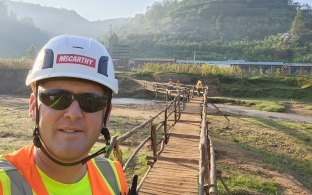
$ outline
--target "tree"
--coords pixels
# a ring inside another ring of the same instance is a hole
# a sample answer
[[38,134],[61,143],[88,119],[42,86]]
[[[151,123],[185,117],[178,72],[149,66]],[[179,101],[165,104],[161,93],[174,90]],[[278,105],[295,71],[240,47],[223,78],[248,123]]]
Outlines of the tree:
[[35,48],[34,44],[31,44],[28,48],[26,52],[26,57],[30,59],[35,59],[36,55],[37,51],[36,53],[36,46]]
[[119,44],[119,38],[118,37],[114,32],[110,37],[108,41],[109,41],[108,46],[109,50],[112,51],[114,46],[115,45]]
[[294,40],[295,41],[296,41],[300,40],[302,32],[303,32],[304,28],[303,14],[301,9],[297,9],[297,12],[295,17],[292,23],[290,31],[291,31],[292,36]]

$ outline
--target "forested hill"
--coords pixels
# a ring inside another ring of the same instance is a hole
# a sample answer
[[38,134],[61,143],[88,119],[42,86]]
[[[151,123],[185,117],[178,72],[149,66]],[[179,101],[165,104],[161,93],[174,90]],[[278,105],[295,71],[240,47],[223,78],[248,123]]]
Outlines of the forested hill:
[[8,10],[14,12],[17,17],[20,18],[26,17],[31,18],[34,24],[43,31],[51,35],[65,34],[76,34],[93,37],[95,38],[99,36],[109,32],[111,26],[115,28],[120,27],[131,19],[127,18],[119,18],[107,20],[90,21],[80,16],[77,12],[73,10],[69,10],[62,8],[59,9],[57,8],[42,6],[38,4],[32,4],[28,3],[5,0]]
[[106,33],[109,33],[110,28],[118,28],[130,21],[130,18],[118,18],[106,20],[90,21],[82,17],[76,12],[73,10],[61,9],[43,6],[36,4],[6,0],[0,0],[0,47],[0,57],[19,57],[27,55],[27,49],[35,45],[36,53],[51,36],[62,34],[73,34],[86,36],[96,38]]
[[165,0],[156,2],[148,8],[145,14],[138,14],[133,18],[125,18],[100,21],[89,21],[82,17],[73,10],[59,9],[21,2],[15,2],[8,0],[0,0],[0,57],[20,57],[24,55],[29,47],[38,50],[49,37],[58,34],[76,34],[98,38],[105,43],[114,58],[127,56],[131,58],[146,57],[157,57],[182,59],[215,60],[242,59],[256,61],[312,62],[312,7],[295,4],[290,0]]
[[[123,44],[127,44],[132,47],[130,55],[144,57],[148,56],[171,57],[181,59],[193,59],[195,50],[198,59],[205,60],[215,60],[238,59],[262,60],[302,61],[301,57],[296,54],[297,49],[290,51],[290,45],[280,45],[281,34],[288,33],[285,39],[290,40],[293,34],[299,40],[304,32],[310,36],[304,36],[312,40],[312,16],[310,7],[301,7],[297,4],[293,4],[291,0],[165,0],[162,2],[157,2],[147,9],[146,14],[136,15],[124,29],[115,33],[116,37],[109,40]],[[273,51],[276,46],[280,47],[277,52]],[[109,45],[116,45],[116,43],[112,43]],[[114,47],[110,49],[114,52]],[[296,24],[294,22],[297,17]],[[300,10],[299,15],[297,10]]]
[[3,57],[22,56],[26,55],[27,50],[32,47],[37,48],[41,47],[48,38],[48,35],[44,33],[34,25],[32,21],[28,18],[24,18],[18,19],[13,15],[9,15],[7,11],[6,7],[0,0],[0,56]]
[[161,3],[154,3],[150,8],[146,15],[139,15],[131,22],[127,28],[127,33],[141,33],[145,34],[152,33],[165,33],[170,35],[174,38],[184,38],[196,40],[215,40],[219,39],[226,40],[232,40],[241,38],[256,39],[262,39],[266,36],[289,31],[292,22],[296,14],[296,6],[288,4],[288,0],[195,0],[173,1],[168,0]]

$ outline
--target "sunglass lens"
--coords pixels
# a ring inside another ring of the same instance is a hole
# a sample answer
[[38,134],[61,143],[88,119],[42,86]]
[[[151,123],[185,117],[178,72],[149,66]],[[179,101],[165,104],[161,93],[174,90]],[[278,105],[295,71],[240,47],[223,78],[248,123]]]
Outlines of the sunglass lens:
[[62,110],[67,108],[68,107],[69,107],[73,100],[71,95],[69,92],[62,90],[57,89],[54,89],[50,90],[41,90],[39,93],[39,98],[42,103],[51,108],[57,110]]
[[83,94],[77,94],[76,97],[78,101],[80,108],[86,112],[90,113],[99,111],[100,110],[104,109],[107,105],[107,97],[92,93],[85,93]]

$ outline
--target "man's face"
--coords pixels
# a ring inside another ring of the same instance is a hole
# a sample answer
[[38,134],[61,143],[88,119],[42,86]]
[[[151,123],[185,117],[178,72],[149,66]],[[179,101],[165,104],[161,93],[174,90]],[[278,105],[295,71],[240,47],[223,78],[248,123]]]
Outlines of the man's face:
[[[62,110],[56,110],[49,107],[42,103],[38,97],[39,109],[39,114],[40,118],[39,123],[39,130],[42,142],[49,153],[58,160],[64,162],[72,162],[80,160],[87,156],[92,146],[97,140],[103,125],[103,117],[104,113],[103,109],[92,113],[84,112],[80,107],[77,100],[74,100],[69,107]],[[65,90],[75,94],[88,93],[95,93],[100,95],[104,95],[103,88],[97,85],[77,80],[55,80],[51,81],[47,81],[41,86],[44,90],[59,89]]]

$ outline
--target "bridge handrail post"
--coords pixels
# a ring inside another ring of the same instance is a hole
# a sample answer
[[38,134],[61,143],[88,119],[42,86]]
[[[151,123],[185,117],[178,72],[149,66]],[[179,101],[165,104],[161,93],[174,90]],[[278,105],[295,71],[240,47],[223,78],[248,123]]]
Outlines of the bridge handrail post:
[[153,159],[155,163],[157,160],[157,139],[156,135],[157,137],[156,133],[157,135],[156,129],[156,125],[151,122],[151,146],[153,153]]
[[179,93],[178,98],[178,121],[180,119],[181,115],[181,93]]
[[169,135],[167,131],[167,109],[165,109],[164,116],[164,130],[165,140],[165,144],[168,144],[169,139]]
[[206,129],[207,128],[206,123],[206,116],[204,115],[206,111],[205,108],[205,99],[204,97],[204,102],[202,108],[201,116],[202,120],[201,122],[200,141],[199,147],[200,153],[199,158],[199,193],[200,195],[204,195],[205,193],[205,188],[204,188],[206,180],[207,173],[209,173],[207,169],[209,168],[208,157],[206,152],[210,149],[206,148],[210,146],[207,144],[207,140]]
[[186,96],[185,98],[185,89],[183,89],[182,94],[182,107],[184,111],[185,100]]
[[[210,183],[209,194],[218,194],[217,183],[217,171],[215,159],[214,149],[211,140],[209,145],[210,157],[210,168],[209,173]],[[210,140],[210,137],[209,138]]]
[[[218,194],[217,185],[217,173],[214,153],[214,149],[209,134],[207,115],[208,92],[208,88],[207,87],[204,93],[204,101],[203,103],[201,116],[202,116],[201,126],[200,141],[200,145],[199,150],[200,148],[199,170],[199,193],[200,195],[204,195],[204,193],[214,194]],[[208,182],[208,184],[204,183]]]
[[152,83],[153,88],[155,91],[155,100],[157,100],[158,84],[154,82],[153,81],[153,85]]
[[177,122],[177,102],[175,98],[174,103],[174,124],[178,123]]

